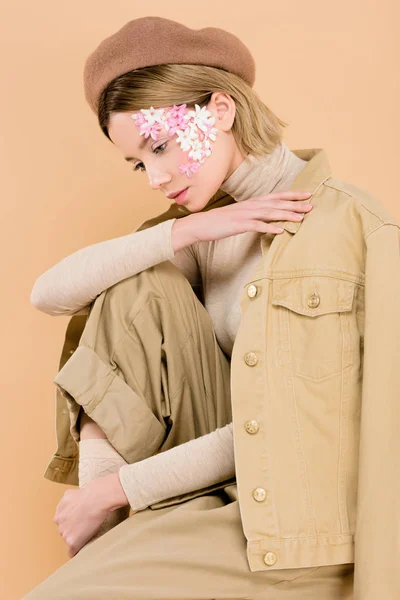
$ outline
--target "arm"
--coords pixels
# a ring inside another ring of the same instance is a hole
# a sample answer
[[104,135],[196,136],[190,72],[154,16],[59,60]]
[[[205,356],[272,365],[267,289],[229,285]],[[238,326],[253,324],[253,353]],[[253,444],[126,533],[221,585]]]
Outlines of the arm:
[[[122,466],[127,464],[123,458],[112,446],[101,431],[104,438],[81,438],[79,442],[79,459],[78,472],[79,488],[84,488],[97,478],[108,476],[114,472],[118,478],[118,469]],[[130,509],[129,504],[125,503],[109,513],[94,536],[90,539],[93,541],[103,535],[108,531],[124,520],[129,517]],[[92,425],[91,420],[88,416],[85,427],[87,433]],[[94,422],[92,426],[99,427]],[[81,427],[81,434],[85,428]]]
[[[135,463],[120,466],[119,471],[110,475],[105,500],[106,508],[111,511],[129,504],[133,511],[140,511],[159,501],[204,488],[229,479],[235,476],[235,469],[233,435],[232,422],[225,426],[205,435]],[[101,439],[101,444],[107,441]]]
[[169,260],[182,270],[192,285],[198,285],[200,277],[198,266],[190,245],[196,239],[188,226],[191,215],[178,220],[187,222],[175,224],[177,219],[170,219],[141,231],[135,231],[127,235],[97,243],[83,248],[66,257],[44,273],[37,279],[31,292],[30,301],[35,308],[52,316],[88,313],[88,306],[105,290],[122,280],[138,273],[156,264]]
[[400,314],[399,309],[400,287],[400,227],[385,223],[366,237],[365,296],[365,313],[363,379],[361,405],[357,514],[355,538],[354,600],[374,600],[378,598],[393,600],[399,598],[400,582],[399,560],[400,556],[400,403],[399,399],[400,381]]

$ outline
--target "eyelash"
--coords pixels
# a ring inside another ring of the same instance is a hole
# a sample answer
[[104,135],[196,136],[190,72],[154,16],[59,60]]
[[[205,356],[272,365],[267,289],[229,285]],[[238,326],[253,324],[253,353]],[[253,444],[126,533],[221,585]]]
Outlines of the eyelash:
[[[145,166],[141,167],[139,166],[144,164],[142,162],[138,162],[132,169],[133,171],[137,171],[139,170],[143,172],[145,171]],[[157,151],[161,149],[162,147],[167,145],[167,142],[165,142],[153,150],[155,154],[156,153],[157,155]],[[160,152],[163,152],[167,149],[165,148]]]

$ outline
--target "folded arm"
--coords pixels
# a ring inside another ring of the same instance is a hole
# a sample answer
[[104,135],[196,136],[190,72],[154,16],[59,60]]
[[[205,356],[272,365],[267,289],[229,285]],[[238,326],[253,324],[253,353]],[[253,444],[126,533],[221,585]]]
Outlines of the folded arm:
[[[138,462],[129,465],[115,450],[107,439],[85,439],[80,442],[80,460],[79,469],[81,486],[83,478],[85,482],[94,478],[91,474],[118,473],[119,480],[111,478],[109,494],[106,500],[107,508],[113,509],[129,504],[133,511],[140,511],[160,501],[196,491],[227,480],[235,476],[234,448],[232,422],[224,427]],[[121,485],[124,494],[121,501]]]
[[[87,313],[89,305],[105,290],[123,280],[168,259],[181,269],[192,285],[199,285],[200,275],[196,260],[190,246],[180,248],[175,252],[176,243],[172,235],[172,227],[177,219],[173,218],[143,230],[87,246],[66,257],[38,277],[31,292],[30,301],[35,308],[51,316],[81,314]],[[188,244],[191,239],[186,239],[183,243]]]

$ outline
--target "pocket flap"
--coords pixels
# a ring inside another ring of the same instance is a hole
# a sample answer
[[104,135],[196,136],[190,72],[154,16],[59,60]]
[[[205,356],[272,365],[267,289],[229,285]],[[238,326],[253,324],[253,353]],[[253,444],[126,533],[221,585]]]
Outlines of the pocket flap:
[[286,307],[295,312],[308,316],[318,316],[322,314],[337,312],[350,311],[352,307],[354,295],[355,283],[350,281],[324,276],[310,276],[306,277],[305,276],[283,279],[274,279],[272,282],[272,304]]

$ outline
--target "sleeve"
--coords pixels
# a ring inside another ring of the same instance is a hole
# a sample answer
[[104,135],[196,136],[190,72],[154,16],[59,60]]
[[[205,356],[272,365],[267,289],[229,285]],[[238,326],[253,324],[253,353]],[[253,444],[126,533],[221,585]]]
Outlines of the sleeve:
[[398,225],[384,224],[366,237],[364,351],[360,427],[359,466],[355,544],[354,600],[398,599],[400,594],[400,370],[400,238]]
[[199,273],[197,262],[189,248],[184,248],[175,253],[172,242],[172,226],[176,219],[173,218],[143,230],[133,232],[127,235],[97,243],[83,248],[66,257],[44,273],[37,279],[31,292],[30,301],[35,308],[52,316],[78,314],[87,314],[89,305],[106,289],[125,279],[159,263],[170,260],[179,268],[191,282],[198,281]]
[[134,511],[142,510],[162,500],[205,488],[209,486],[229,479],[235,476],[235,467],[232,422],[224,427],[138,462],[121,466],[119,470],[119,478],[130,505]]

